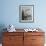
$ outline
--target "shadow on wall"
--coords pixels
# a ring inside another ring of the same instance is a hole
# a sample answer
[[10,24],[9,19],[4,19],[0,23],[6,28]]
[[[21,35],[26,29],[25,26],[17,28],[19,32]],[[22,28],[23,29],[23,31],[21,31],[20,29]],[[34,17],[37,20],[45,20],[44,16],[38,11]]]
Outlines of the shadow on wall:
[[0,24],[0,43],[2,43],[2,40],[3,32],[7,31],[3,29],[6,28],[4,24]]

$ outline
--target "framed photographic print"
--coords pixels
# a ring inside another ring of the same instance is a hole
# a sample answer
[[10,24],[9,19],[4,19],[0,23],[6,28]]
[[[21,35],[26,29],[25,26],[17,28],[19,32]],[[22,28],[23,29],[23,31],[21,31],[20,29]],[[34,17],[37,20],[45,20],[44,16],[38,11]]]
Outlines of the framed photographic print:
[[34,22],[34,5],[20,5],[19,8],[19,21],[22,22],[26,22],[24,23],[28,22],[26,23],[30,22]]

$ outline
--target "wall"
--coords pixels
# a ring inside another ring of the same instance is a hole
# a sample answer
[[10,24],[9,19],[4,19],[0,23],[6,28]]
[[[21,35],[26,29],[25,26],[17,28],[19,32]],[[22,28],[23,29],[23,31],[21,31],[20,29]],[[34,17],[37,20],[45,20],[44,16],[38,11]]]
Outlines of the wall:
[[[30,28],[28,27],[32,28],[30,27],[34,28],[38,27],[42,28],[46,33],[46,0],[0,0],[0,32],[3,26],[3,29],[5,27],[9,25],[9,24],[13,24],[15,27],[16,28],[23,28],[21,29],[26,28]],[[34,5],[34,23],[20,23],[19,20],[19,5]]]
[[[46,28],[46,21],[45,23],[46,17],[46,12],[45,14],[46,10],[46,4],[45,6],[46,2],[46,1],[41,0],[43,1],[39,0],[2,0],[0,1],[1,3],[1,9],[0,22],[0,26],[2,24],[6,26],[10,24],[12,24],[17,28],[24,28],[35,27],[39,27],[39,25],[42,27]],[[34,5],[34,23],[20,23],[19,20],[19,5]]]
[[[0,22],[0,26],[2,24],[6,26],[10,24],[12,24],[17,28],[24,28],[35,27],[39,27],[39,25],[42,27],[46,28],[46,20],[45,22],[46,18],[46,7],[45,3],[46,5],[46,1],[41,0],[43,1],[39,0],[1,0],[1,9]],[[34,5],[34,23],[20,23],[19,20],[19,5]]]

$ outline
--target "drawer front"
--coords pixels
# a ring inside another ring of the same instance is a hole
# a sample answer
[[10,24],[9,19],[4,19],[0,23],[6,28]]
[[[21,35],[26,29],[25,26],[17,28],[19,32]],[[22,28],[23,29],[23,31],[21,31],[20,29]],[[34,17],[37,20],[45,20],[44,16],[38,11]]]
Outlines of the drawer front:
[[3,42],[3,46],[23,46],[23,37],[21,36],[7,36],[9,37],[5,36],[4,35]]
[[32,36],[32,44],[44,44],[44,36]]
[[23,46],[23,32],[4,32],[3,35],[3,43],[2,41],[3,45],[4,46]]
[[37,32],[38,33],[34,32],[25,32],[24,35],[24,46],[43,46],[44,44],[44,33],[40,32],[41,33]]
[[2,44],[2,46],[23,46],[23,44]]
[[4,36],[3,39],[3,43],[7,43],[6,44],[10,43],[19,42],[23,41],[23,36]]
[[44,36],[46,34],[43,32],[26,32],[25,31],[24,36],[32,36],[30,35],[35,36]]
[[32,44],[32,46],[45,46],[42,44]]
[[3,35],[6,36],[23,36],[23,32],[4,32]]

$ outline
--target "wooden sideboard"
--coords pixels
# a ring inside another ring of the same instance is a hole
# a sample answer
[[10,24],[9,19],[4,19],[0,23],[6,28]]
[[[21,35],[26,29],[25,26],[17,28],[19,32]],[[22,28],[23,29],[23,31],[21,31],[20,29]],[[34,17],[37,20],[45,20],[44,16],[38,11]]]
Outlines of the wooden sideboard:
[[3,32],[3,40],[2,45],[5,46],[44,46],[44,43],[45,39],[44,41],[45,37],[44,38],[45,34],[44,32]]

